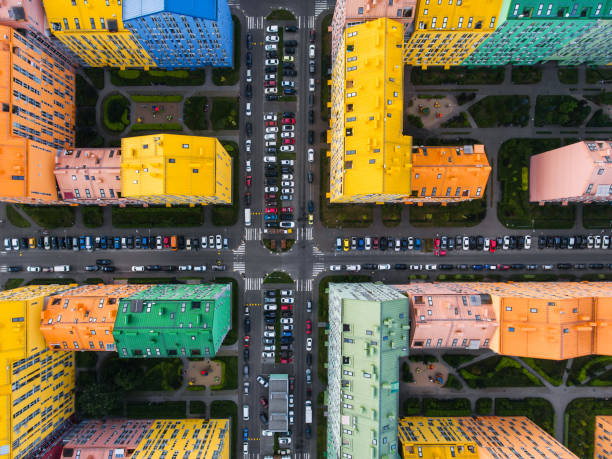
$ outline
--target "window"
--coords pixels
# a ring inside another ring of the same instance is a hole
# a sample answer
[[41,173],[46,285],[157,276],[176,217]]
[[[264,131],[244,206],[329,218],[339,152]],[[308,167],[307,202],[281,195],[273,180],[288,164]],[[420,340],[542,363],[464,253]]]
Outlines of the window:
[[176,162],[174,158],[169,158],[168,161],[170,163],[174,163]]
[[432,23],[431,24],[432,28],[436,27],[437,17],[433,17],[432,19]]
[[78,31],[80,29],[80,25],[79,20],[78,18],[74,18],[75,26]]
[[426,7],[423,11],[423,15],[427,15],[428,14],[428,10]]
[[515,330],[515,328],[513,327],[509,327],[508,330],[510,332],[514,332]]
[[441,347],[442,343],[443,339],[442,341],[442,338],[439,338],[437,341],[437,347]]
[[604,170],[605,169],[601,168],[599,169],[598,170],[597,175],[602,175],[604,174]]
[[449,18],[445,17],[443,19],[442,28],[446,28],[447,23],[448,19]]
[[593,184],[589,184],[586,191],[586,194],[590,194],[592,190],[593,186]]
[[194,174],[199,173],[199,169],[193,169],[192,171]]
[[433,187],[432,189],[431,196],[434,197],[436,196],[437,188],[438,187]]
[[426,347],[430,347],[431,345],[431,340],[430,338],[426,340]]
[[478,187],[477,189],[476,196],[480,196],[481,192],[481,187]]
[[493,28],[495,24],[496,19],[495,15],[493,18],[492,16],[490,23],[489,28]]
[[363,14],[363,7],[359,7],[358,10],[358,14]]
[[421,194],[421,196],[426,196],[426,187],[422,187]]
[[473,17],[470,17],[468,21],[468,23],[467,28],[471,28],[472,26],[473,21]]
[[451,187],[448,187],[446,193],[447,198],[449,195],[450,197],[451,191]]
[[100,23],[101,29],[106,29],[105,20],[105,19],[101,17],[100,19]]
[[69,30],[69,27],[67,18],[63,18],[64,28],[65,30]]
[[78,180],[77,179],[76,175],[72,175],[72,180],[74,181]]
[[537,313],[538,311],[538,309],[536,308],[530,308],[530,313]]
[[96,29],[95,19],[94,18],[90,18],[90,25],[91,29]]
[[462,347],[466,347],[467,345],[467,341],[468,341],[467,339],[463,339],[462,343]]
[[506,306],[505,309],[507,311],[512,311],[512,307],[510,306]]
[[453,339],[452,343],[452,347],[456,347],[458,343],[458,339],[456,338],[454,339]]
[[388,4],[389,6],[393,6],[393,0],[389,0]]

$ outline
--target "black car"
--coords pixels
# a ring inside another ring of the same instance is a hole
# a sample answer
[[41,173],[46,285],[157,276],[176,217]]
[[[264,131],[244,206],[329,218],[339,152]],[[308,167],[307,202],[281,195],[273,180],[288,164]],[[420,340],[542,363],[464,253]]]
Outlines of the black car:
[[18,272],[22,270],[21,266],[8,266],[7,270],[9,271],[7,272]]
[[278,99],[278,95],[272,94],[267,94],[266,96],[266,100],[269,101],[277,101]]
[[176,266],[170,265],[164,265],[160,267],[161,269],[161,271],[170,272],[175,271],[177,270]]
[[387,249],[387,238],[385,237],[381,237],[380,240],[379,248],[383,251]]
[[252,48],[252,35],[251,33],[247,33],[246,40],[246,46],[248,50],[251,50]]
[[[283,69],[289,69],[294,70],[295,68],[294,64],[292,63],[283,63],[282,66]],[[273,67],[265,67],[273,69],[270,72],[266,71],[268,73],[276,73],[277,70],[275,66],[271,66]]]
[[309,110],[308,115],[309,124],[314,124],[314,112],[313,110]]
[[251,52],[247,52],[246,57],[246,64],[248,68],[251,68],[252,66],[252,54]]
[[376,270],[378,269],[378,265],[377,264],[369,263],[365,263],[363,264],[362,265],[362,269],[367,270]]
[[59,248],[58,239],[56,236],[52,236],[51,239],[51,246],[53,250],[58,250]]
[[518,239],[518,248],[520,249],[524,249],[525,245],[525,237],[523,236],[519,236]]
[[271,170],[266,170],[265,173],[265,177],[277,177],[278,174],[277,171]]
[[84,271],[98,271],[100,269],[99,266],[95,265],[87,265],[89,266],[84,266]]
[[458,266],[457,264],[457,269],[460,270],[464,271],[469,269],[469,265],[465,264],[459,264]]
[[108,265],[112,264],[112,260],[108,259],[97,259],[96,262],[97,265]]
[[287,111],[288,112],[283,112],[282,117],[285,118],[294,118],[296,113]]
[[246,98],[250,100],[251,98],[252,100],[252,86],[249,82],[246,86],[245,91]]
[[312,172],[308,171],[307,174],[307,180],[309,184],[313,183],[313,176]]
[[454,265],[452,264],[438,264],[438,266],[437,266],[439,270],[452,270],[454,269]]
[[135,248],[137,249],[141,249],[142,247],[142,241],[140,236],[136,236],[134,240]]
[[134,238],[133,236],[129,236],[128,238],[127,236],[126,244],[128,249],[134,249]]
[[178,249],[182,249],[181,250],[185,249],[185,237],[180,235],[179,235],[177,239],[177,243]]
[[20,238],[19,241],[20,248],[21,250],[28,249],[29,245],[28,244],[28,239],[24,237],[22,238]]
[[298,31],[297,30],[296,26],[285,26],[285,32],[290,32],[294,33]]
[[484,246],[484,237],[480,236],[478,236],[476,240],[476,249],[479,250],[483,250]]
[[249,318],[245,318],[244,321],[244,325],[245,333],[250,333],[250,320]]
[[246,347],[243,351],[243,356],[245,361],[248,361],[249,359],[249,349],[247,348]]
[[405,270],[407,269],[407,265],[402,263],[397,263],[399,264],[394,264],[393,267],[396,270]]
[[312,365],[312,355],[311,353],[307,353],[306,358],[306,362],[309,367]]
[[309,145],[313,145],[314,143],[314,131],[310,130],[308,132],[308,141]]
[[311,43],[314,43],[315,41],[316,34],[314,29],[310,29],[309,34],[309,38]]
[[72,250],[73,246],[72,245],[72,237],[66,237],[65,239],[66,249],[71,250]]
[[309,73],[312,75],[316,74],[315,73],[315,62],[314,60],[310,60],[309,63]]
[[251,202],[251,194],[250,192],[246,192],[244,196],[245,204],[246,206],[250,206]]
[[[277,148],[275,147],[265,147],[265,152],[269,154],[276,154],[277,152]],[[272,164],[273,168],[275,168],[274,164],[273,166]]]
[[191,243],[192,249],[198,251],[200,247],[200,242],[198,238],[196,237],[197,238],[192,238]]
[[567,270],[572,268],[572,264],[568,263],[558,263],[557,265],[557,269]]
[[294,70],[289,69],[285,69],[282,74],[285,76],[290,77],[297,76],[297,72]]
[[401,240],[401,249],[402,251],[406,251],[408,248],[408,241],[406,237],[402,237]]
[[514,250],[515,249],[517,248],[518,240],[516,236],[510,236],[510,249]]
[[162,268],[158,265],[146,265],[145,268],[145,270],[150,271],[160,271],[161,269]]
[[476,237],[474,236],[470,236],[469,239],[469,249],[472,250],[476,249],[477,244],[476,243]]
[[246,125],[246,133],[249,138],[252,136],[252,124],[251,122],[247,122]]
[[578,264],[574,264],[574,269],[586,269],[587,267],[587,265],[583,263],[576,263]]
[[277,71],[277,67],[275,66],[265,66],[265,73],[276,73]]
[[311,213],[315,212],[314,211],[314,202],[311,200],[309,200],[308,203],[308,211]]
[[569,238],[565,236],[564,236],[562,237],[561,238],[561,249],[567,249],[569,244]]
[[538,249],[544,249],[546,246],[546,237],[544,236],[539,236],[538,241]]
[[601,270],[599,269],[604,269],[604,265],[600,263],[591,263],[593,264],[589,264],[589,268],[592,269]]
[[102,266],[101,269],[104,272],[114,272],[116,268],[113,266]]
[[512,264],[511,267],[511,269],[516,270],[521,270],[526,268],[525,264]]
[[266,59],[277,59],[278,57],[278,55],[276,51],[269,51],[267,52],[266,53]]
[[289,214],[291,213],[287,214],[281,214],[280,216],[280,220],[283,221],[291,221],[294,219],[293,214]]
[[305,437],[306,439],[310,439],[312,435],[312,433],[311,428],[309,424],[307,424],[305,430]]
[[268,426],[268,417],[266,413],[265,412],[261,412],[260,415],[260,419],[264,425]]
[[295,53],[295,48],[291,47],[285,47],[284,50],[285,55],[294,55]]
[[284,46],[291,47],[296,47],[298,44],[296,40],[285,40],[284,42]]

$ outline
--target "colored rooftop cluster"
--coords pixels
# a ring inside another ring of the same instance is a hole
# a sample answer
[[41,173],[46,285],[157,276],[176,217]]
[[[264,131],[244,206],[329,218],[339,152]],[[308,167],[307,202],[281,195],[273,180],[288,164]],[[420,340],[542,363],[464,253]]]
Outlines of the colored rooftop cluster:
[[589,203],[594,202],[612,202],[612,141],[586,140],[535,155],[530,157],[529,184],[529,201],[542,203],[551,202],[559,202],[565,205],[571,202]]
[[138,67],[147,69],[151,67],[172,68],[194,68],[212,65],[216,67],[231,67],[233,63],[233,25],[228,4],[223,0],[43,0],[49,25],[54,36],[76,55],[82,65],[97,67],[109,66],[123,68]]
[[426,202],[446,204],[483,197],[491,169],[483,145],[440,147],[412,146],[412,137],[403,135],[403,72],[402,53],[404,34],[402,22],[382,18],[345,28],[337,49],[332,71],[331,118],[328,136],[330,144],[330,192],[327,197],[334,203],[348,203],[367,202],[373,203],[396,202],[421,205]]
[[401,23],[404,36],[404,62],[410,65],[424,67],[437,65],[447,67],[458,65],[530,65],[549,60],[558,61],[560,65],[606,65],[612,63],[612,50],[609,45],[612,40],[612,4],[599,0],[551,0],[546,2],[529,0],[451,0],[447,1],[425,0],[341,0],[336,3],[332,25],[332,57],[335,61],[341,45],[343,30],[380,18],[389,18]]

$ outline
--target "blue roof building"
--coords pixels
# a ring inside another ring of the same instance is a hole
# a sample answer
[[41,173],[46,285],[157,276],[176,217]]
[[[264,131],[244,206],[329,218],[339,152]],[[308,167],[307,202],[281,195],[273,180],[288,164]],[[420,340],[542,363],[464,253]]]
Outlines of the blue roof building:
[[125,27],[133,33],[135,37],[153,59],[159,68],[197,68],[210,65],[214,67],[231,67],[233,63],[233,24],[227,0],[124,0],[123,5],[123,22]]

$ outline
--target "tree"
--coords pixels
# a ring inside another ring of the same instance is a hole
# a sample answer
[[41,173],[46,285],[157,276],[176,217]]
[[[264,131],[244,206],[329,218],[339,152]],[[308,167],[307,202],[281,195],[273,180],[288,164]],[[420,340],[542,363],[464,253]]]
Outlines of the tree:
[[105,385],[94,383],[77,392],[76,397],[76,410],[79,415],[85,418],[101,418],[117,411],[121,405],[123,394],[119,391],[110,389]]

